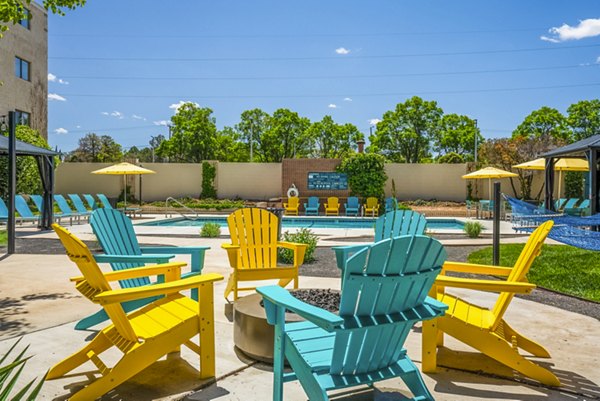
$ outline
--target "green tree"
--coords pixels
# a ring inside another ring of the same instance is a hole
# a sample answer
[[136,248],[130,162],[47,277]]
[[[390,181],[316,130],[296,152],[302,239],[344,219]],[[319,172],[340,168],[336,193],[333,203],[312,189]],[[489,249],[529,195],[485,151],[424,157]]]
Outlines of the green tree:
[[[474,155],[475,139],[477,136],[477,143],[482,143],[484,140],[480,133],[475,121],[467,116],[455,114],[445,114],[440,121],[440,129],[435,132],[434,144],[434,148],[438,153],[439,157],[450,154],[458,155],[461,159],[470,161],[474,160]],[[456,160],[456,156],[450,159]],[[453,161],[459,163],[461,162]]]
[[233,128],[229,127],[225,127],[220,131],[218,131],[217,137],[217,148],[215,152],[216,160],[226,162],[246,162],[250,161],[248,145],[240,140],[240,133]]
[[76,149],[67,156],[66,160],[72,162],[118,162],[122,160],[123,156],[121,145],[115,142],[111,136],[105,135],[100,136],[94,133],[89,133],[80,139],[78,148]]
[[313,144],[312,156],[320,158],[341,158],[353,152],[356,148],[356,143],[359,139],[363,139],[363,134],[359,131],[357,127],[352,124],[341,125],[334,122],[331,116],[325,116],[321,121],[312,123],[308,129],[308,135],[312,138]]
[[552,137],[564,141],[570,141],[572,135],[567,125],[567,119],[556,109],[544,106],[538,110],[534,111],[525,117],[524,121],[513,131],[512,136],[531,137],[539,138],[542,137]]
[[[2,32],[7,31],[9,25],[17,24],[22,20],[28,17],[24,8],[29,8],[32,0],[2,0],[0,3],[0,39]],[[74,9],[77,7],[83,6],[86,2],[86,0],[44,0],[42,3],[44,7],[56,14],[64,15],[64,9]]]
[[307,132],[310,122],[307,118],[298,116],[298,113],[285,109],[277,109],[269,119],[268,128],[257,140],[257,147],[256,152],[261,162],[280,162],[286,158],[295,158],[306,157],[310,155],[312,142],[310,137]]
[[600,134],[600,99],[595,99],[593,100],[584,100],[573,104],[568,107],[567,112],[568,113],[567,122],[573,133],[573,139],[576,141],[595,135]]
[[337,170],[348,174],[348,181],[352,196],[353,194],[364,198],[369,197],[376,197],[382,200],[384,196],[384,190],[387,179],[387,175],[385,172],[385,158],[381,155],[373,153],[355,153],[343,159]]
[[440,126],[443,110],[437,106],[437,101],[426,101],[416,96],[402,103],[397,104],[395,110],[384,112],[383,119],[377,125],[376,133],[370,137],[372,151],[383,153],[389,160],[396,162],[417,163],[423,158],[428,157],[430,150],[430,140],[436,137]]
[[151,147],[145,147],[140,149],[134,145],[124,153],[123,158],[124,160],[129,161],[133,163],[137,162],[144,163],[148,163],[153,162],[152,151]]
[[256,108],[256,109],[244,111],[241,115],[239,123],[235,126],[235,130],[240,134],[240,138],[246,143],[249,150],[250,157],[250,161],[254,161],[254,155],[260,143],[263,136],[267,131],[269,126],[270,115],[260,109]]

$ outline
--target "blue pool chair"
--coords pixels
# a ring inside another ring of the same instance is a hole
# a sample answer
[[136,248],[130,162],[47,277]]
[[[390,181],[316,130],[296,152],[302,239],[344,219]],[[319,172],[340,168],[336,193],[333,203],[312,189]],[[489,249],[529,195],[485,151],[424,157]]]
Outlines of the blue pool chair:
[[78,214],[83,216],[87,216],[91,215],[92,211],[88,210],[85,206],[81,198],[78,194],[68,194],[68,196],[71,200]]
[[385,199],[385,213],[396,210],[398,206],[398,202],[396,198],[393,197],[389,197]]
[[26,201],[21,195],[15,195],[15,208],[20,216],[15,220],[19,220],[23,222],[37,222],[41,219],[39,215],[34,215]]
[[98,205],[94,197],[90,194],[83,194],[84,199],[85,199],[88,204],[88,205],[92,211],[97,209],[98,207]]
[[348,197],[346,203],[344,204],[346,217],[347,216],[358,216],[360,207],[360,205],[358,197]]
[[305,213],[307,215],[318,215],[320,206],[319,198],[314,196],[308,198],[307,203],[304,203]]

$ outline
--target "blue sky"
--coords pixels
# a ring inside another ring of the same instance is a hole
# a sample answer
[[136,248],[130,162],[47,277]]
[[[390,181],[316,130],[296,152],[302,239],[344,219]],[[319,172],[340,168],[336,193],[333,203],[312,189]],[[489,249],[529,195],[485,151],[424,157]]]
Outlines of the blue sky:
[[323,1],[305,0],[301,2],[261,1],[223,1],[89,0],[86,6],[62,16],[49,15],[49,144],[66,152],[75,149],[80,138],[90,132],[110,135],[125,147],[146,147],[151,136],[168,132],[165,126],[180,101],[191,101],[212,109],[219,128],[236,124],[242,111],[258,107],[270,113],[279,108],[288,108],[315,121],[329,114],[339,123],[353,123],[367,135],[370,125],[398,103],[415,95],[438,102],[446,113],[460,113],[477,119],[484,138],[508,136],[527,114],[543,106],[553,107],[564,113],[571,103],[600,96],[600,8],[596,0],[580,1],[514,0],[492,1]]

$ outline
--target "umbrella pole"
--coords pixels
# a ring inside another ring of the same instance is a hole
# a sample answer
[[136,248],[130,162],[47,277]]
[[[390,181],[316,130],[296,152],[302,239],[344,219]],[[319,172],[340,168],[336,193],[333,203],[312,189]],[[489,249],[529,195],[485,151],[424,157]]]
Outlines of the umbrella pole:
[[562,171],[560,170],[557,172],[559,173],[558,184],[558,188],[557,199],[560,199],[561,197],[561,187],[562,175]]
[[124,213],[126,213],[127,199],[127,187],[126,178],[126,174],[124,174]]

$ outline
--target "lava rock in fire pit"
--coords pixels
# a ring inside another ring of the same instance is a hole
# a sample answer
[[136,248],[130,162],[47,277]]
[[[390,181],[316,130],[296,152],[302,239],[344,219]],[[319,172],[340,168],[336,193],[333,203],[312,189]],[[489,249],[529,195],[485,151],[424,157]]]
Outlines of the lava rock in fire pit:
[[[324,289],[297,289],[295,290],[289,290],[290,294],[299,300],[309,304],[326,310],[333,313],[339,313],[340,297],[340,290]],[[262,299],[259,304],[264,307]],[[287,310],[286,310],[286,313],[293,313]]]

